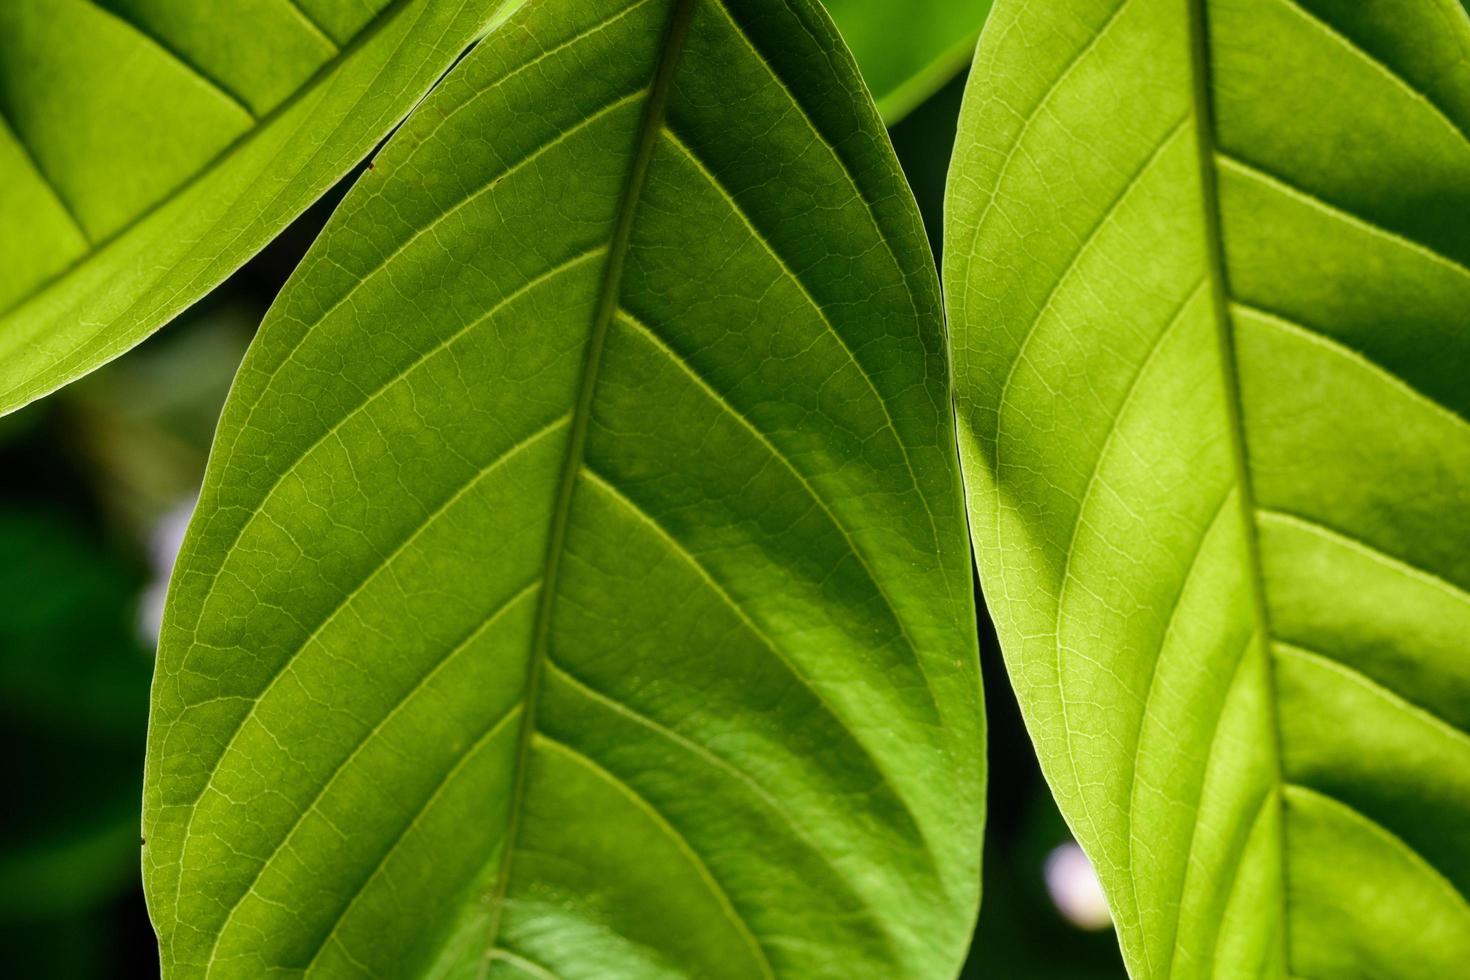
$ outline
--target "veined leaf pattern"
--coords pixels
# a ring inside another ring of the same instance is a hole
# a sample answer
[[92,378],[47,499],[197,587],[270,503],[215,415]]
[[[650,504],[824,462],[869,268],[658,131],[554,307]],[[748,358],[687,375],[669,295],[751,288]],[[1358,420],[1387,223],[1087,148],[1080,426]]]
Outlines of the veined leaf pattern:
[[146,795],[147,887],[168,976],[934,977],[959,969],[977,903],[983,759],[973,603],[936,278],[916,208],[852,62],[820,7],[805,0],[538,0],[475,48],[410,119],[348,198],[273,310],[245,364],[224,416],[202,499],[173,581],[155,685]]
[[1000,0],[986,28],[970,84],[950,186],[946,268],[961,445],[982,580],[1047,778],[1105,883],[1131,973],[1138,977],[1408,978],[1463,975],[1470,953],[1470,384],[1470,20],[1455,0],[1101,0],[1054,5]]

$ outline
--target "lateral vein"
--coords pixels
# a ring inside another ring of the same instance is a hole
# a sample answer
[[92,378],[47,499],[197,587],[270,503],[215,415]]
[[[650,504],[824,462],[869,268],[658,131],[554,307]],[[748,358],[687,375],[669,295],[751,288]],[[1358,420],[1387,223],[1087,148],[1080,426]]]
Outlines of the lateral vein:
[[39,160],[14,123],[6,117],[0,106],[0,131],[9,131],[16,146],[27,161],[37,176],[47,189],[85,245],[92,246],[92,240],[72,205],[62,193],[57,183],[41,165]]

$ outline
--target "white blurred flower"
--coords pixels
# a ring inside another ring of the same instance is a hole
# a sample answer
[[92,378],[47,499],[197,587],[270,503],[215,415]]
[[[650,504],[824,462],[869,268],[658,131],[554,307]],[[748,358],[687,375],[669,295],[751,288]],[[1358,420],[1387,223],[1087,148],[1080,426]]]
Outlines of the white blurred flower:
[[138,619],[139,636],[146,646],[156,646],[160,633],[168,582],[186,530],[197,503],[197,497],[190,496],[179,501],[161,516],[151,529],[147,545],[153,575],[139,598]]
[[1044,877],[1049,894],[1060,914],[1073,925],[1086,930],[1100,930],[1110,926],[1111,918],[1103,890],[1093,867],[1083,851],[1075,842],[1068,842],[1055,848],[1048,856],[1044,865]]

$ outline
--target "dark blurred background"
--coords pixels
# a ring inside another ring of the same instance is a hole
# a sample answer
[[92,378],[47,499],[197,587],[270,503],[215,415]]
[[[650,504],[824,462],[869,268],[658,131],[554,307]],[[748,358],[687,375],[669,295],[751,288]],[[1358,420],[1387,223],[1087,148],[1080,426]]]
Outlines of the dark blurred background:
[[[158,976],[157,956],[139,882],[139,811],[149,678],[164,585],[199,485],[213,428],[236,367],[270,302],[320,229],[355,174],[208,298],[126,358],[0,422],[0,695],[0,744],[8,745],[8,799],[0,811],[0,977],[78,980]],[[990,732],[989,812],[982,911],[965,978],[1123,980],[1125,975],[1096,885],[1047,793],[1008,685],[993,633],[982,613],[982,658]],[[937,256],[944,183],[963,81],[952,82],[895,128],[892,136],[925,215]]]

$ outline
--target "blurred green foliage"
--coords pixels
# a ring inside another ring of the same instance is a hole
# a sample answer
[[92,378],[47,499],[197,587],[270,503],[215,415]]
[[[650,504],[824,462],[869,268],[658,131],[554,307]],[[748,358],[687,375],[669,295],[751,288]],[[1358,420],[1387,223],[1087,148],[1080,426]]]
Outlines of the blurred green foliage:
[[0,593],[8,597],[0,607],[0,735],[9,747],[10,801],[0,812],[0,943],[7,949],[8,976],[106,976],[104,926],[96,912],[121,895],[138,887],[138,809],[150,660],[134,637],[133,608],[144,574],[138,565],[97,542],[75,517],[60,508],[7,504],[0,508]]
[[901,120],[964,69],[968,62],[993,0],[826,0],[826,5],[858,63],[883,118],[890,126]]

